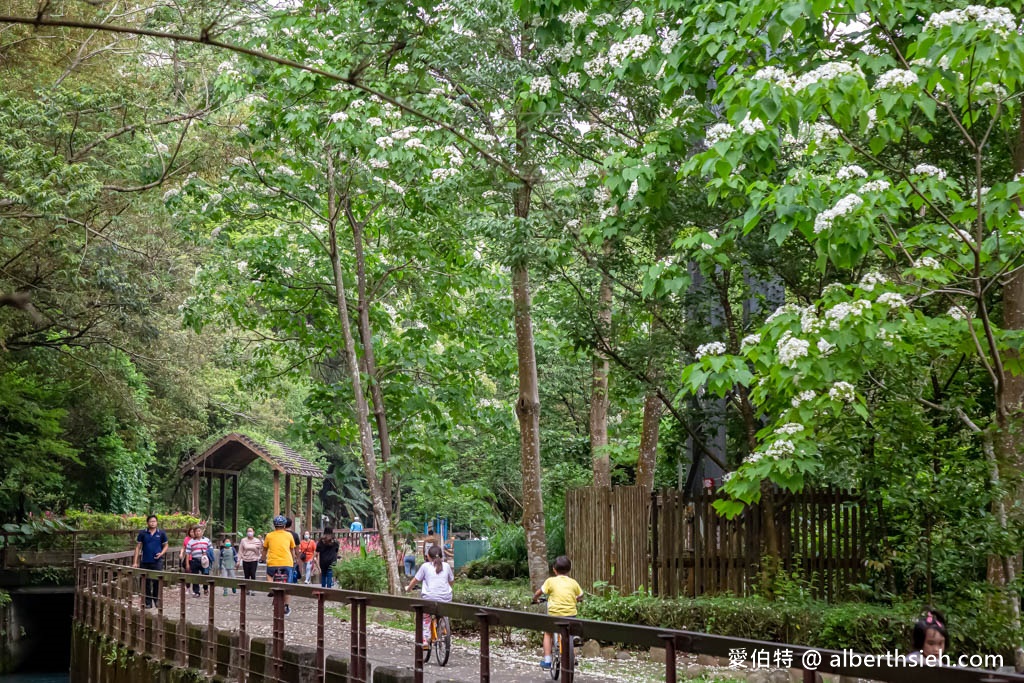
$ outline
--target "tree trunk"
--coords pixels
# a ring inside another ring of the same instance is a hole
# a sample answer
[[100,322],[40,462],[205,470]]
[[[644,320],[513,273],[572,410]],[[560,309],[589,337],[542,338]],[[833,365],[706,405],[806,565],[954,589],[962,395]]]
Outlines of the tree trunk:
[[388,510],[393,510],[392,497],[392,475],[387,469],[391,454],[390,438],[382,390],[378,379],[369,318],[370,301],[367,296],[364,244],[364,222],[357,220],[346,200],[345,205],[345,213],[353,233],[353,240],[357,271],[357,306],[359,333],[363,353],[362,358],[369,388],[381,451],[380,460],[385,469],[382,478],[382,490]]
[[[516,406],[516,413],[520,424],[523,503],[523,523],[526,539],[530,580],[534,590],[539,589],[548,575],[547,549],[541,483],[539,414],[540,406],[537,367],[532,329],[531,300],[527,265],[524,260],[513,267],[512,295],[518,363],[519,396]],[[523,184],[514,192],[514,211],[517,219],[525,221],[529,213],[531,189]],[[519,134],[520,146],[524,144],[525,132],[520,128]]]
[[396,595],[402,591],[398,572],[397,555],[391,528],[390,508],[386,501],[382,484],[377,473],[377,463],[369,417],[369,410],[363,390],[359,363],[354,340],[351,332],[346,295],[338,248],[337,227],[339,216],[339,204],[335,186],[333,159],[330,152],[327,157],[328,183],[328,224],[329,248],[336,294],[336,305],[343,336],[345,357],[350,368],[359,434],[360,448],[387,571],[389,592]]
[[642,428],[638,457],[636,479],[636,484],[643,487],[649,491],[653,489],[656,463],[656,455],[659,436],[660,422],[663,406],[656,388],[647,388],[644,400]]
[[[611,343],[612,291],[610,277],[606,274],[602,274],[599,292],[597,317],[598,337],[592,362],[592,392],[590,408],[589,427],[594,487],[611,487],[610,460],[608,452],[609,360],[603,349]],[[606,241],[605,253],[609,253],[610,247]]]

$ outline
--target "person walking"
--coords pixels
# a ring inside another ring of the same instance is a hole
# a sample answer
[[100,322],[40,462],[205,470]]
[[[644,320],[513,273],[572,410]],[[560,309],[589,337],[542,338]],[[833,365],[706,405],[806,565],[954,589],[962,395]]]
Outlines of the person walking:
[[416,571],[416,561],[415,546],[412,539],[408,539],[405,544],[405,551],[403,560],[405,576],[410,578],[414,576]]
[[[263,541],[258,537],[256,537],[254,529],[250,526],[246,531],[246,536],[240,542],[239,550],[240,552],[240,559],[243,572],[243,578],[247,580],[256,580],[256,575],[259,562],[263,549]],[[256,593],[250,587],[249,595]]]
[[[195,525],[192,529],[192,537],[185,546],[185,552],[188,556],[190,573],[194,574],[209,575],[212,564],[211,558],[213,551],[211,540],[205,536],[203,526]],[[200,585],[197,581],[192,584],[193,597],[200,597]],[[208,586],[204,584],[202,588],[204,596],[208,594]]]
[[349,531],[354,533],[364,531],[363,526],[360,520],[359,516],[354,516],[352,523],[350,525]]
[[320,568],[321,582],[321,588],[333,588],[333,566],[337,559],[339,552],[339,541],[334,537],[334,533],[332,527],[326,527],[316,545],[316,550],[314,558]]
[[[223,535],[221,546],[219,552],[219,560],[218,565],[222,577],[234,579],[236,575],[235,571],[239,563],[238,549],[234,547],[230,539]],[[225,586],[223,590],[223,596],[227,596],[229,589]],[[237,589],[233,587],[231,590],[232,594],[237,594]]]
[[[293,519],[287,516],[285,529],[293,537],[294,543],[294,547],[297,549],[301,541],[298,533],[293,530]],[[298,582],[298,578],[300,571],[297,552],[294,554],[295,558],[290,576],[288,582],[295,584]]]
[[304,572],[304,583],[309,585],[314,564],[314,557],[316,553],[316,543],[311,538],[311,534],[307,531],[303,534],[303,539],[299,545],[299,560]]
[[[151,513],[147,518],[147,528],[139,532],[132,566],[146,570],[163,571],[164,567],[164,557],[168,549],[169,542],[166,533],[158,527],[158,517]],[[159,599],[159,580],[147,578],[145,588],[145,608],[157,607]]]
[[[288,583],[296,558],[296,546],[292,534],[286,530],[286,518],[279,515],[273,518],[274,531],[268,533],[264,540],[263,551],[267,564],[267,577],[271,582],[282,583]],[[290,615],[290,598],[287,592],[284,596],[284,616]],[[272,591],[267,594],[273,597],[274,593]]]

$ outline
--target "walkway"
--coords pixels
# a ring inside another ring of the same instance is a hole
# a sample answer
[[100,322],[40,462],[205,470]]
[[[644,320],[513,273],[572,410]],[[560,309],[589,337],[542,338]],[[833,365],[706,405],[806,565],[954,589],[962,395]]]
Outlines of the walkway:
[[[412,632],[374,622],[376,618],[407,619],[411,626],[412,615],[372,609],[368,613],[368,658],[372,666],[382,665],[412,667],[413,657],[411,646],[414,636]],[[523,683],[550,680],[549,675],[538,667],[540,649],[529,647],[523,638],[511,646],[501,645],[496,637],[491,646],[491,680],[497,683]],[[597,658],[580,658],[580,669],[575,680],[579,683],[592,683],[614,681],[629,683],[644,683],[664,679],[664,666],[635,659],[620,661]],[[449,665],[441,668],[432,661],[425,666],[425,683],[433,683],[440,680],[453,680],[471,683],[479,680],[479,650],[474,636],[455,633]],[[311,646],[315,644],[316,604],[312,599],[293,598],[291,602],[292,613],[287,617],[286,643]],[[270,637],[272,625],[271,601],[264,592],[247,597],[246,622],[251,637]],[[346,611],[343,619],[339,610],[328,609],[325,630],[327,653],[347,656],[350,637]],[[216,626],[228,630],[237,628],[239,597],[230,593],[225,597],[218,591],[215,602]],[[205,626],[208,618],[208,600],[189,597],[187,601],[187,615],[190,622]],[[176,588],[166,596],[169,614],[176,608],[178,596]]]

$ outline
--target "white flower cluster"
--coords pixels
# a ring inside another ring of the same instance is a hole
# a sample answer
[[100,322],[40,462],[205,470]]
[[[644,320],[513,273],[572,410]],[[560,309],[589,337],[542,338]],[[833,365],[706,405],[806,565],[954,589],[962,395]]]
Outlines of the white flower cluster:
[[782,435],[793,435],[805,430],[804,425],[797,423],[787,423],[775,429],[775,434]]
[[176,188],[171,188],[166,191],[162,197],[162,201],[167,202],[180,194],[180,190]]
[[881,326],[876,334],[876,338],[881,341],[886,348],[893,348],[893,340],[898,336],[896,334]]
[[167,145],[161,142],[157,142],[155,148],[158,154],[166,154],[170,151]]
[[287,166],[283,165],[276,166],[275,172],[279,174],[287,176],[292,177],[296,176],[296,172],[291,168]]
[[631,183],[628,189],[627,194],[627,201],[633,201],[636,197],[639,190],[638,185],[638,181],[634,179]]
[[676,31],[673,30],[668,32],[666,36],[663,39],[660,46],[660,51],[665,55],[670,55],[675,47],[680,42],[680,34]]
[[792,87],[792,80],[788,74],[779,67],[772,66],[768,66],[760,69],[753,75],[753,79],[758,80],[767,81],[786,89]]
[[836,350],[836,345],[829,342],[825,338],[820,338],[817,342],[816,346],[819,352],[823,356],[828,356]]
[[787,439],[781,439],[771,443],[764,451],[764,456],[776,460],[791,456],[795,453],[795,446],[793,442]]
[[842,381],[838,381],[829,389],[829,396],[832,400],[849,403],[853,402],[856,398],[855,388],[852,384]]
[[747,348],[756,346],[760,343],[761,339],[761,334],[753,334],[747,336],[742,339],[741,344],[741,348]]
[[977,85],[974,92],[981,99],[990,99],[1004,100],[1008,97],[1008,93],[1005,87],[999,84],[985,81]]
[[333,123],[345,122],[348,118],[348,114],[344,111],[340,111],[333,113],[330,117],[330,121]]
[[577,72],[572,72],[565,75],[562,80],[565,84],[571,88],[578,88],[580,84],[581,80],[581,74]]
[[825,316],[829,321],[829,329],[836,331],[840,329],[842,321],[851,316],[859,316],[871,308],[871,302],[863,299],[852,302],[840,302],[825,312]]
[[966,24],[972,22],[976,23],[995,32],[1000,36],[1007,37],[1017,29],[1017,23],[1012,11],[1004,7],[987,7],[979,5],[972,5],[962,9],[956,9],[935,13],[931,15],[925,25],[924,31],[931,31],[938,30],[944,27]]
[[713,145],[722,140],[729,138],[736,130],[729,123],[718,123],[709,127],[704,135],[708,145]]
[[815,391],[811,390],[806,390],[801,392],[791,400],[791,404],[794,408],[798,408],[803,403],[808,402],[816,398],[817,395]]
[[389,179],[386,183],[387,187],[394,191],[400,195],[405,195],[405,189],[394,181]]
[[409,72],[409,68],[407,64],[400,63],[393,66],[393,72],[397,74],[405,74]]
[[637,7],[632,7],[624,12],[620,20],[621,27],[639,26],[643,23],[644,17],[644,11]]
[[369,117],[366,121],[367,125],[378,127],[383,125],[382,119],[378,117]]
[[808,356],[809,345],[808,341],[794,337],[787,331],[782,335],[777,344],[777,352],[779,360],[783,365],[792,368],[796,366],[798,359]]
[[610,14],[605,13],[595,16],[593,21],[594,25],[600,27],[607,25],[613,21],[613,18]]
[[431,175],[432,179],[436,181],[443,181],[456,175],[458,170],[451,168],[437,168],[432,170]]
[[389,168],[389,161],[381,159],[371,158],[368,162],[371,168],[376,169],[384,169]]
[[614,67],[619,67],[628,59],[638,59],[644,55],[651,47],[654,41],[649,35],[643,34],[633,36],[629,37],[619,43],[612,44],[609,48],[608,57],[608,63]]
[[801,313],[803,309],[795,304],[787,303],[773,311],[766,319],[766,323],[770,323],[780,316],[790,314]]
[[913,264],[915,268],[924,269],[939,269],[941,266],[938,260],[930,256],[926,256],[916,260]]
[[572,29],[576,29],[581,25],[586,22],[587,16],[584,12],[577,10],[573,10],[560,17],[561,21],[569,25]]
[[823,296],[827,296],[834,293],[838,293],[842,292],[845,293],[846,289],[846,285],[839,283],[834,282],[827,285],[823,288],[822,293]]
[[798,91],[804,90],[812,85],[838,79],[848,75],[863,79],[864,75],[859,66],[849,62],[837,61],[822,65],[798,77],[793,84],[793,88]]
[[916,86],[918,82],[918,77],[913,71],[904,69],[892,69],[880,75],[874,86],[874,90],[891,89],[904,89]]
[[726,347],[724,343],[715,341],[698,346],[695,355],[698,360],[699,360],[705,356],[718,356],[724,354],[726,350]]
[[604,71],[608,64],[608,59],[603,55],[597,55],[592,59],[585,62],[583,66],[584,70],[590,78],[597,78],[603,75]]
[[405,142],[404,147],[407,149],[426,149],[426,147],[423,143],[421,139],[416,137],[411,137]]
[[820,330],[823,324],[819,317],[817,316],[817,312],[814,306],[810,305],[801,310],[801,331],[806,334],[814,333]]
[[966,319],[967,315],[962,307],[958,306],[952,306],[946,313],[953,319],[958,321],[962,321]]
[[839,138],[840,134],[839,130],[830,124],[820,121],[814,124],[811,132],[815,143],[819,144],[823,141],[828,140],[835,140]]
[[763,132],[766,128],[764,122],[759,119],[751,119],[748,113],[743,120],[738,124],[738,128],[744,135],[753,135],[759,132]]
[[854,194],[849,194],[838,201],[834,207],[821,213],[815,218],[814,229],[814,234],[819,234],[831,228],[834,220],[841,216],[847,215],[858,209],[863,204],[863,200],[858,196]]
[[863,290],[869,292],[873,291],[876,285],[883,285],[888,283],[888,279],[883,275],[875,271],[871,271],[863,275],[858,286]]
[[415,126],[408,126],[392,133],[393,140],[405,140],[410,138],[412,134],[419,131],[419,128]]
[[868,177],[868,173],[861,167],[857,165],[848,165],[839,169],[836,174],[836,180],[847,180],[857,177],[866,179]]
[[394,143],[394,139],[390,136],[383,136],[376,138],[376,145],[383,149],[388,149],[392,147]]
[[551,89],[551,79],[547,76],[540,76],[535,78],[534,78],[530,84],[530,92],[542,96],[547,95]]
[[878,297],[877,302],[881,304],[886,305],[891,309],[905,307],[907,303],[901,294],[893,292],[884,292]]
[[891,188],[891,184],[886,179],[876,179],[865,183],[860,188],[861,192],[882,192]]
[[937,167],[927,164],[919,164],[911,169],[910,174],[913,175],[932,176],[938,178],[939,181],[944,180],[947,176],[945,171]]

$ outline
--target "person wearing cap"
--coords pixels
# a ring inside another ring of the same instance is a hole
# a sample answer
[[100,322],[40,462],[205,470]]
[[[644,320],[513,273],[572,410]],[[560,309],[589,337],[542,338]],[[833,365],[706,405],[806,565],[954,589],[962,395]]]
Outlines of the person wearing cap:
[[[273,518],[274,530],[266,535],[263,542],[263,556],[267,564],[267,572],[268,580],[272,582],[288,583],[294,565],[296,561],[295,541],[292,534],[285,529],[287,521],[284,516],[278,515]],[[285,593],[285,615],[290,615],[289,596]]]
[[359,516],[355,516],[350,526],[350,532],[363,532],[363,526],[360,520]]

